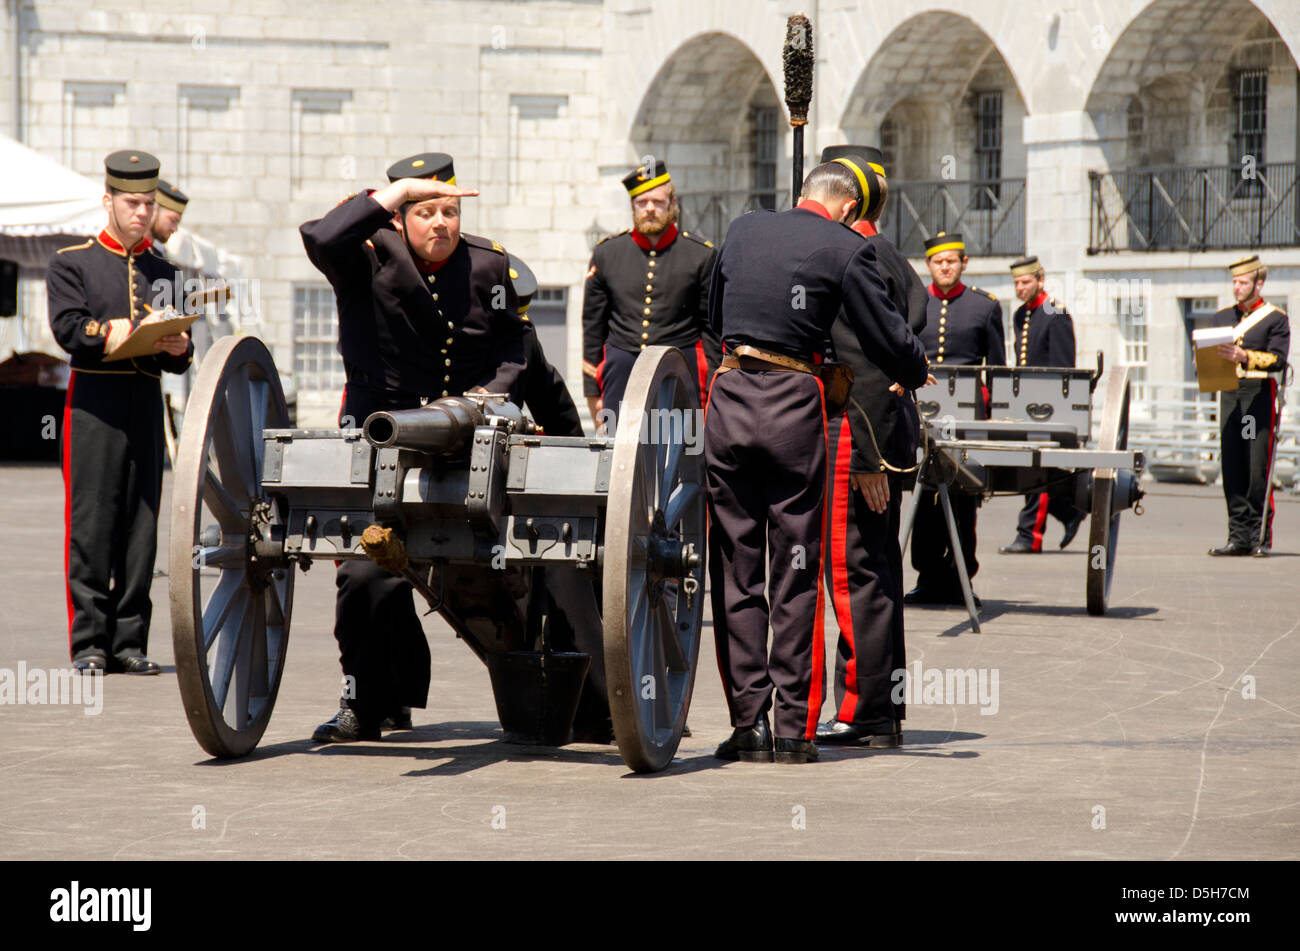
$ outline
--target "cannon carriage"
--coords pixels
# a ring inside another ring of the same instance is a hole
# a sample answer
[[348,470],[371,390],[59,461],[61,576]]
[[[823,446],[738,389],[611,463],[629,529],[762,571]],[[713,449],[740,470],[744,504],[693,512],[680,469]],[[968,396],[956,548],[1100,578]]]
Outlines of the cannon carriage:
[[[979,620],[948,495],[950,491],[976,495],[1023,493],[1068,487],[1076,507],[1090,517],[1084,593],[1089,615],[1105,614],[1116,563],[1121,513],[1131,508],[1141,515],[1143,452],[1128,449],[1130,389],[1127,366],[1106,370],[1102,354],[1098,351],[1096,369],[1024,367],[932,366],[937,383],[918,391],[918,407],[924,431],[924,454],[916,476],[917,488],[901,534],[906,548],[923,490],[937,490],[944,512],[967,611],[974,631],[980,631]],[[1094,437],[1093,398],[1101,389],[1100,426]]]
[[284,668],[292,617],[295,573],[316,563],[368,558],[405,578],[486,665],[508,740],[562,746],[580,706],[607,713],[620,754],[635,771],[656,771],[669,764],[681,738],[692,693],[702,627],[706,504],[698,445],[699,393],[682,355],[673,348],[647,348],[630,376],[619,433],[595,438],[546,436],[505,397],[487,394],[439,399],[417,409],[371,415],[360,428],[313,430],[288,429],[284,398],[271,356],[260,340],[248,336],[218,340],[205,361],[188,404],[175,473],[169,562],[173,635],[178,678],[189,725],[202,748],[216,757],[242,757],[257,745],[269,721]]

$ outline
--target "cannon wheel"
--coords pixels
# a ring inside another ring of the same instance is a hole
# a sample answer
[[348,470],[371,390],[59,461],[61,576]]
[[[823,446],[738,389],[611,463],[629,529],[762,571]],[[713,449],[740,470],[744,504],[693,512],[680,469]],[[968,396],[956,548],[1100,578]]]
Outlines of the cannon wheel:
[[[609,704],[620,754],[629,767],[638,772],[658,771],[669,764],[678,747],[692,695],[703,621],[706,507],[703,459],[698,450],[701,435],[699,384],[676,348],[648,347],[635,362],[626,390],[613,453],[604,542],[604,653]],[[656,554],[664,543],[693,544],[700,561],[687,575],[695,589],[688,599],[685,580],[665,576]],[[687,435],[697,440],[694,454],[687,451]]]
[[275,522],[274,502],[262,496],[263,429],[287,426],[287,408],[276,369],[267,347],[256,336],[222,338],[208,352],[187,403],[173,485],[169,564],[173,645],[181,695],[190,727],[201,747],[216,758],[242,757],[255,747],[266,728],[280,683],[289,632],[294,574],[292,566],[266,569],[258,565],[249,541],[255,525]]
[[[1098,468],[1093,471],[1090,526],[1086,581],[1087,609],[1089,614],[1099,616],[1105,613],[1115,565],[1120,512],[1111,510],[1116,482],[1116,471],[1112,468]],[[1099,449],[1109,451],[1127,449],[1130,403],[1130,387],[1127,367],[1111,369],[1108,374],[1103,407]]]

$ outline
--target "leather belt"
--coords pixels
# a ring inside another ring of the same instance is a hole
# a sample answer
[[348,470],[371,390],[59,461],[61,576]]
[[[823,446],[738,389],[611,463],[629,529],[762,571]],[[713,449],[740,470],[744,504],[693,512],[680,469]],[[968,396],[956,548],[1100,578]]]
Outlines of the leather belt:
[[742,344],[727,353],[722,360],[720,369],[738,369],[768,371],[784,371],[811,374],[815,372],[813,366],[810,362],[785,355]]

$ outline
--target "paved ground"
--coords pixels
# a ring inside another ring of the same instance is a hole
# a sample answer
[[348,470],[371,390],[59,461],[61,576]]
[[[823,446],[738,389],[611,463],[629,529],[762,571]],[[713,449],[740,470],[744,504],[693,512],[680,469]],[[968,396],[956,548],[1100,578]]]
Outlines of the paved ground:
[[[1084,545],[1030,559],[996,555],[996,545],[1010,539],[1017,501],[999,498],[984,507],[980,520],[985,632],[972,635],[957,610],[908,609],[909,660],[930,668],[981,668],[998,673],[998,710],[983,716],[978,705],[912,705],[902,750],[830,752],[819,764],[803,767],[720,764],[709,753],[729,731],[709,633],[705,641],[690,719],[694,732],[669,770],[654,776],[631,775],[611,747],[578,746],[539,754],[502,743],[485,669],[439,622],[427,627],[434,657],[431,707],[416,713],[417,729],[374,743],[313,749],[304,739],[332,710],[338,689],[330,572],[318,569],[298,582],[287,671],[270,728],[255,755],[233,763],[208,760],[188,732],[172,667],[165,578],[157,579],[151,655],[167,668],[160,678],[108,677],[100,716],[72,706],[0,705],[0,858],[773,858],[1296,858],[1300,853],[1300,596],[1296,581],[1300,505],[1283,500],[1276,525],[1281,552],[1270,560],[1210,560],[1203,551],[1224,538],[1224,505],[1217,489],[1155,486],[1143,518],[1125,515],[1112,614],[1099,620],[1083,611]],[[0,523],[9,542],[0,554],[0,670],[67,665],[62,568],[62,487],[56,467],[0,467]]]

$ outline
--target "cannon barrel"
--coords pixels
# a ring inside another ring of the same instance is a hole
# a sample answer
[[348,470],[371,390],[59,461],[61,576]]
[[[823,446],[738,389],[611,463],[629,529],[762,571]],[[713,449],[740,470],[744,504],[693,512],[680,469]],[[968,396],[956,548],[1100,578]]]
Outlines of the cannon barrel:
[[366,419],[363,426],[364,437],[375,447],[383,448],[391,446],[436,454],[454,454],[469,445],[473,438],[475,428],[484,424],[485,416],[482,401],[466,397],[444,397],[417,409],[375,412]]

